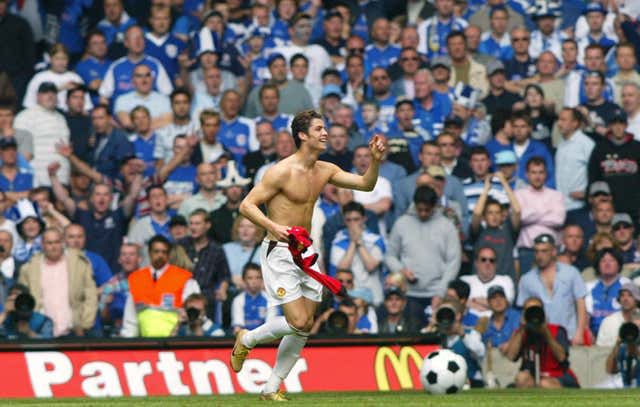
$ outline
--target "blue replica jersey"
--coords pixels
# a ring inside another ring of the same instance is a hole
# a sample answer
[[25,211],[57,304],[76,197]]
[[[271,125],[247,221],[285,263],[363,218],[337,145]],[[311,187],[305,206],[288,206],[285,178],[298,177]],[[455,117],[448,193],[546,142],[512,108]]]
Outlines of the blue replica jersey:
[[221,118],[220,129],[218,133],[218,141],[233,154],[239,172],[244,173],[244,169],[242,165],[242,158],[250,151],[256,150],[258,146],[255,134],[255,126],[253,120],[243,117],[236,117],[233,121],[229,122]]
[[275,21],[271,28],[271,35],[274,39],[278,39],[284,42],[289,42],[290,38],[288,30],[289,30],[289,24],[283,20],[276,17]]
[[278,114],[274,119],[270,120],[263,116],[258,116],[255,120],[256,125],[264,121],[267,121],[271,123],[273,127],[276,132],[283,131],[283,130],[290,131],[291,121],[292,123],[293,118],[291,115],[285,114]]
[[[462,339],[458,338],[449,348],[450,350],[464,358],[467,364],[467,375],[468,379],[473,380],[479,379],[479,375],[481,378],[481,367],[477,359],[467,347],[464,343]],[[465,327],[465,333],[467,334],[472,330]]]
[[389,45],[382,49],[373,44],[371,44],[366,46],[364,55],[369,71],[364,73],[368,77],[369,73],[375,68],[379,67],[386,68],[396,62],[400,55],[401,49],[395,45]]
[[136,157],[140,159],[144,162],[145,166],[145,170],[143,175],[146,177],[152,177],[155,173],[155,160],[153,154],[156,144],[156,140],[157,138],[155,133],[153,133],[150,138],[146,140],[142,138],[138,135],[135,135],[129,138],[133,146]]
[[93,277],[97,287],[101,286],[111,279],[113,275],[111,269],[102,256],[94,252],[86,250],[84,253],[91,263],[93,271]]
[[[614,85],[610,78],[606,78],[602,95],[606,102],[614,102]],[[585,81],[587,72],[586,70],[581,72],[580,80],[579,95],[579,103],[582,105],[587,104],[588,100],[586,93]]]
[[253,86],[259,86],[266,82],[270,78],[270,74],[268,69],[267,60],[262,54],[260,57],[254,59],[251,64]]
[[178,56],[187,48],[187,45],[173,34],[168,34],[159,39],[154,36],[150,33],[145,34],[145,53],[159,60],[172,81],[175,81],[179,74]]
[[589,296],[591,301],[590,308],[590,329],[596,336],[603,320],[609,315],[619,310],[620,309],[620,305],[617,300],[618,293],[623,284],[620,278],[617,281],[609,286],[605,286],[601,281],[598,281],[589,292]]
[[507,35],[505,35],[501,41],[497,41],[489,32],[484,34],[478,48],[479,53],[488,55],[493,57],[499,60],[507,60],[513,58],[513,50],[511,44]]
[[151,56],[145,55],[141,61],[137,62],[133,62],[125,56],[115,61],[108,69],[102,85],[100,89],[100,95],[114,101],[121,95],[135,89],[132,82],[133,72],[136,66],[140,64],[145,64],[151,69],[154,80],[154,89],[165,95],[169,95],[173,91],[173,86],[169,77],[159,60]]
[[126,31],[129,27],[137,24],[136,20],[123,13],[123,17],[119,25],[115,26],[111,23],[105,19],[101,20],[96,27],[104,34],[106,39],[107,45],[110,45],[113,41],[124,42],[124,35]]
[[195,166],[192,165],[178,166],[167,178],[164,185],[165,190],[168,196],[175,195],[185,195],[189,196],[193,194],[197,187],[195,180],[197,171]]
[[413,130],[403,130],[395,120],[389,125],[389,129],[387,133],[389,138],[398,138],[406,140],[412,158],[414,163],[419,163],[419,156],[423,143],[432,139],[431,135],[429,132],[424,126],[420,118],[417,118],[412,121],[413,126]]
[[80,53],[84,50],[85,42],[81,30],[81,20],[87,9],[91,7],[93,0],[67,0],[59,20],[60,28],[58,35],[58,41],[66,46],[71,53],[74,54]]
[[[77,64],[74,70],[83,80],[86,85],[88,85],[93,81],[97,79],[102,80],[104,79],[110,65],[111,65],[112,61],[105,59],[103,62],[93,57],[89,56]],[[92,94],[92,103],[96,106],[99,102],[99,98],[97,94]]]
[[446,37],[453,31],[462,31],[467,27],[468,23],[464,20],[457,18],[452,18],[445,23],[438,19],[436,15],[421,23],[418,27],[418,33],[420,38],[418,46],[418,51],[422,54],[426,55],[430,60],[435,57],[448,55],[446,44]]
[[12,180],[10,180],[0,173],[0,191],[7,192],[22,192],[31,190],[33,187],[33,173],[26,170],[22,168],[18,168],[15,178]]
[[244,328],[251,330],[263,324],[266,320],[268,304],[267,303],[267,299],[263,293],[259,293],[252,297],[248,292],[241,293],[241,301],[243,301],[242,307],[244,324]]

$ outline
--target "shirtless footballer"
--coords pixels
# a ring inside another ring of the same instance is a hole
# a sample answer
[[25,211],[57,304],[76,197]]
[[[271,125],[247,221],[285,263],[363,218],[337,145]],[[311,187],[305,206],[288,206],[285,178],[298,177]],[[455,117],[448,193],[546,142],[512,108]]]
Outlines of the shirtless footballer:
[[[261,182],[252,189],[240,205],[240,212],[257,225],[265,229],[268,233],[261,250],[261,262],[265,289],[272,305],[281,305],[284,315],[271,319],[252,331],[242,330],[238,332],[231,356],[231,366],[235,372],[239,372],[250,350],[258,344],[267,343],[281,338],[275,366],[261,393],[261,400],[287,401],[286,396],[280,390],[280,386],[298,359],[309,335],[317,305],[321,302],[322,286],[296,266],[288,249],[288,229],[293,226],[301,226],[310,231],[313,209],[318,197],[327,182],[342,188],[371,191],[377,182],[379,163],[385,149],[381,136],[374,136],[369,143],[373,158],[372,164],[363,176],[346,172],[333,164],[318,160],[318,156],[326,149],[328,135],[322,116],[313,110],[299,112],[294,118],[291,128],[297,152],[276,164],[266,172]],[[258,207],[265,203],[268,211],[266,216]]]

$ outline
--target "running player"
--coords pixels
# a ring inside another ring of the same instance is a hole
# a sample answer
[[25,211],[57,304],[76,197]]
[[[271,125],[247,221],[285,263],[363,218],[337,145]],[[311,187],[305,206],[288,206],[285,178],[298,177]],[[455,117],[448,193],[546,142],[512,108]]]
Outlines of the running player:
[[[377,181],[379,164],[385,148],[382,137],[374,136],[368,144],[374,159],[365,174],[361,176],[343,171],[334,164],[318,160],[318,156],[326,149],[328,135],[322,115],[312,110],[299,112],[294,118],[291,127],[293,138],[298,149],[296,153],[279,162],[267,171],[261,181],[249,193],[240,206],[240,212],[257,225],[269,232],[262,244],[261,261],[265,289],[270,300],[270,306],[281,305],[285,315],[270,320],[252,331],[242,330],[238,332],[231,356],[231,365],[234,371],[239,372],[250,350],[258,344],[270,342],[282,338],[277,354],[275,366],[261,393],[261,400],[287,401],[287,397],[279,390],[282,382],[287,376],[297,360],[308,338],[316,308],[321,300],[322,285],[303,272],[294,262],[288,247],[288,229],[293,226],[301,226],[310,230],[314,206],[323,187],[328,183],[343,188],[372,191]],[[267,216],[258,208],[266,203]]]

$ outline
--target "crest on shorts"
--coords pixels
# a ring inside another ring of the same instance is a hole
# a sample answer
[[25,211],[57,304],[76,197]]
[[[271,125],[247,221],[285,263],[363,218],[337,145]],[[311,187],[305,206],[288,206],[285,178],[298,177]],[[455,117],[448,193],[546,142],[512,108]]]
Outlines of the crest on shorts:
[[286,292],[285,288],[279,287],[276,292],[277,296],[281,298],[285,296]]

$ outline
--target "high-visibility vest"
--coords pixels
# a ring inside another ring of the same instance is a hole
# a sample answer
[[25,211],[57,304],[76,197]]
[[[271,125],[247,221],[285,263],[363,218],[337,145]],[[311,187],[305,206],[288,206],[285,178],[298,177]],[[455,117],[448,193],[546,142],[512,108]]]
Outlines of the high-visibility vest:
[[170,264],[157,281],[153,281],[151,268],[147,267],[134,272],[128,277],[129,287],[136,309],[140,335],[144,337],[166,337],[170,335],[179,322],[177,309],[183,307],[183,292],[187,281],[192,278],[192,274],[188,271]]

